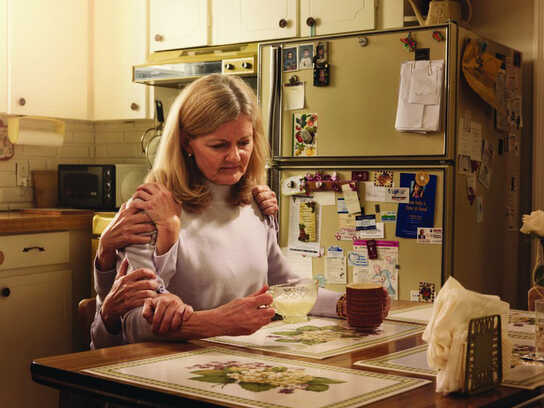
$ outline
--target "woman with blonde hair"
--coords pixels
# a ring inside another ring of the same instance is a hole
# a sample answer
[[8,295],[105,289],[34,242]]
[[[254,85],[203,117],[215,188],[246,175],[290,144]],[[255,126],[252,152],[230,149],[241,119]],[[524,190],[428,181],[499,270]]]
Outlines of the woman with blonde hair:
[[[262,215],[252,196],[251,188],[263,182],[268,149],[254,92],[238,77],[213,74],[193,82],[181,92],[171,108],[152,171],[136,193],[129,207],[145,212],[156,226],[156,240],[151,251],[140,251],[159,280],[159,294],[147,296],[144,306],[135,307],[123,315],[118,335],[105,330],[105,320],[98,310],[91,332],[94,347],[158,339],[180,339],[249,334],[270,323],[275,311],[267,306],[272,303],[272,297],[266,293],[269,284],[281,283],[295,277],[290,271],[277,243],[274,222]],[[116,271],[101,272],[95,268],[95,279],[98,296],[103,299],[113,291],[123,292],[122,285],[112,284]],[[334,315],[340,293],[321,290],[312,313]],[[125,277],[132,258],[120,256],[117,263],[117,279]],[[134,264],[131,275],[150,273]]]

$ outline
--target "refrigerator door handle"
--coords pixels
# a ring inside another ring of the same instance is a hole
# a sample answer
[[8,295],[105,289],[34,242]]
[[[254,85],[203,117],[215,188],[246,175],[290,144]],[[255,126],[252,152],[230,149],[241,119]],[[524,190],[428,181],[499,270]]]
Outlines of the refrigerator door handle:
[[269,100],[268,123],[268,132],[272,146],[271,145],[273,155],[278,155],[280,150],[281,143],[280,136],[278,132],[278,107],[280,103],[281,82],[280,77],[282,71],[278,69],[280,61],[279,60],[279,47],[270,47],[270,65],[269,69],[270,75],[270,91]]

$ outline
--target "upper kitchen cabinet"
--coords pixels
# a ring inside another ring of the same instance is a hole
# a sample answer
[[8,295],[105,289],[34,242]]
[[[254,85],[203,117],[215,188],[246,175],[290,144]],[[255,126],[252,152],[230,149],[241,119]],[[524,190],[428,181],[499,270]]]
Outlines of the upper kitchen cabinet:
[[94,0],[93,43],[93,90],[94,120],[121,120],[146,119],[151,117],[150,106],[148,102],[149,94],[153,90],[146,86],[132,82],[132,65],[145,63],[147,51],[147,0]]
[[[322,35],[361,30],[371,30],[375,28],[375,0],[342,0],[341,2],[326,0],[300,0],[300,8],[301,36]],[[314,31],[312,34],[312,27],[314,27]]]
[[0,70],[7,68],[7,77],[5,87],[0,81],[3,112],[10,114],[35,115],[72,119],[88,119],[89,97],[89,2],[85,0],[0,0],[2,24],[7,26],[7,36],[2,34],[2,43],[7,38],[7,56],[2,55],[3,44],[0,48],[0,58],[3,58]]
[[211,20],[212,36],[211,42],[215,45],[222,44],[259,41],[273,39],[293,37],[297,36],[297,0],[212,0]]
[[149,18],[150,26],[150,48],[151,52],[173,49],[202,46],[209,45],[208,40],[208,0],[150,0],[150,14]]

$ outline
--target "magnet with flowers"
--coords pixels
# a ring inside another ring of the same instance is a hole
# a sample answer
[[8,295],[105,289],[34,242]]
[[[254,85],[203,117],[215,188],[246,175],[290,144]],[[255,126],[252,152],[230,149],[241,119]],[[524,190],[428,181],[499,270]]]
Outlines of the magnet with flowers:
[[293,146],[294,156],[315,156],[317,145],[316,141],[317,135],[317,123],[318,117],[316,113],[293,113]]

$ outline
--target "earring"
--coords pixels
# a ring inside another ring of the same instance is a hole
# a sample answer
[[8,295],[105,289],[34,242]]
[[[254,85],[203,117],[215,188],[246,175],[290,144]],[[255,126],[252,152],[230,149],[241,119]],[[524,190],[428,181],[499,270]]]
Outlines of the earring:
[[192,157],[192,153],[188,153],[188,156],[189,158]]

